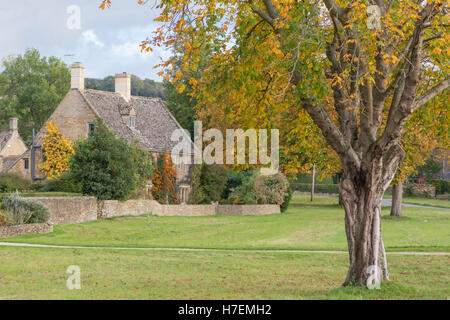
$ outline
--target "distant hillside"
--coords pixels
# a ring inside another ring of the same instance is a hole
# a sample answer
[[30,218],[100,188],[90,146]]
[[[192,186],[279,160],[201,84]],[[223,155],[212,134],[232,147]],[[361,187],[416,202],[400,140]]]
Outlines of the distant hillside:
[[[134,75],[131,75],[131,91],[132,95],[137,96],[160,98],[165,99],[164,92],[164,88],[163,83],[157,82],[148,78],[143,80],[138,77]],[[103,79],[85,78],[85,87],[89,89],[93,89],[114,92],[114,76],[109,76]]]

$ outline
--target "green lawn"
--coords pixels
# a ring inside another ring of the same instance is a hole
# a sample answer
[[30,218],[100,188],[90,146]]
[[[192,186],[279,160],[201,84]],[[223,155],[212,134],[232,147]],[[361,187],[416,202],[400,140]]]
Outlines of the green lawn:
[[[450,256],[387,255],[392,282],[384,282],[381,290],[369,290],[365,288],[341,288],[348,266],[348,254],[270,252],[194,251],[86,249],[0,247],[0,299],[446,299],[450,298]],[[308,196],[296,196],[288,212],[280,215],[235,217],[225,216],[193,217],[160,217],[154,216],[122,217],[79,224],[54,226],[55,232],[47,235],[27,235],[1,241],[65,245],[130,247],[181,247],[231,249],[305,249],[346,250],[343,210],[337,206],[335,198],[317,197],[314,203],[309,202]],[[387,251],[450,251],[450,215],[448,211],[413,208],[404,208],[405,218],[391,218],[387,207],[383,211],[382,228]],[[66,268],[72,264],[81,267],[82,290],[68,290],[66,286]]]
[[[8,248],[2,247],[0,253],[0,299],[446,299],[450,298],[449,258],[440,256],[389,256],[392,282],[383,284],[381,290],[369,290],[365,288],[340,288],[348,267],[347,254],[239,253],[211,252],[123,251],[88,249]],[[81,290],[67,290],[66,285],[67,276],[66,270],[69,265],[78,265],[81,270]]]
[[[314,203],[309,202],[308,196],[296,196],[287,212],[279,215],[234,217],[228,216],[184,217],[162,217],[154,216],[122,217],[79,224],[55,226],[53,234],[39,235],[27,235],[6,240],[8,241],[47,244],[93,246],[150,247],[220,248],[255,249],[305,249],[328,250],[347,250],[347,246],[344,227],[344,210],[337,206],[335,198],[317,197]],[[383,208],[382,227],[386,250],[391,251],[450,251],[450,215],[448,211],[416,208],[403,208],[404,217],[396,218],[389,216],[389,208]]]

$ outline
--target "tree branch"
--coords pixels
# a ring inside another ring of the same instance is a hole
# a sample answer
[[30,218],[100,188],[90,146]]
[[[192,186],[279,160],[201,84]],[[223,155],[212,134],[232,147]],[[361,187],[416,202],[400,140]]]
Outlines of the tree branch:
[[275,22],[273,18],[267,13],[255,4],[254,4],[253,0],[251,0],[247,2],[250,6],[253,12],[254,12],[260,16],[263,20],[270,24],[272,28],[276,31]]
[[416,108],[420,107],[438,95],[450,86],[450,78],[441,82],[428,91],[424,94],[417,98],[416,103]]

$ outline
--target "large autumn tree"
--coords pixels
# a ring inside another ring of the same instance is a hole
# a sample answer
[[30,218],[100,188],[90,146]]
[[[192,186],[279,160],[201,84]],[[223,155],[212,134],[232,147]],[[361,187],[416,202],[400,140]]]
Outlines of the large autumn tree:
[[[209,56],[208,67],[202,73],[195,96],[205,113],[211,108],[209,119],[223,115],[238,124],[260,128],[313,124],[309,128],[297,127],[297,131],[320,135],[312,137],[312,144],[290,140],[288,158],[293,155],[304,156],[300,150],[319,150],[310,144],[321,146],[325,142],[338,156],[341,168],[340,191],[345,211],[345,226],[348,242],[350,265],[344,284],[363,285],[369,279],[368,266],[376,266],[381,272],[380,280],[388,277],[386,257],[381,233],[380,214],[382,196],[391,182],[405,154],[401,141],[403,129],[411,114],[445,91],[449,87],[448,68],[449,45],[447,4],[442,0],[420,2],[409,0],[321,0],[296,1],[292,0],[219,0],[215,1],[195,0],[162,0],[160,4],[161,14],[156,20],[163,23],[154,36],[143,42],[142,50],[150,50],[151,46],[176,46],[183,57],[182,71],[175,70],[173,61],[167,61],[162,65],[167,75],[175,81],[196,68],[204,44],[214,44],[214,52]],[[332,153],[321,153],[325,161]],[[111,0],[105,0],[103,5],[109,5]]]

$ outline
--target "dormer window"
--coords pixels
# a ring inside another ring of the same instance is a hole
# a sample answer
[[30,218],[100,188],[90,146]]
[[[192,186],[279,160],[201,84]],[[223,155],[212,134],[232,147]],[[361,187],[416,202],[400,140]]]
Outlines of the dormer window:
[[135,116],[130,115],[129,120],[129,127],[133,129],[135,128]]

